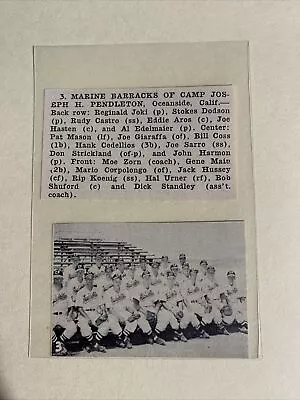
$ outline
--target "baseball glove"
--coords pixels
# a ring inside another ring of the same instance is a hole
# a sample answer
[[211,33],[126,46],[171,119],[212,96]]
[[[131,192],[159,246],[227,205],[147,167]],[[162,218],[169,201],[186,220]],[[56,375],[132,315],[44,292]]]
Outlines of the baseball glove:
[[152,312],[148,310],[147,309],[146,318],[150,325],[155,325],[156,323],[157,318],[156,317],[155,313]]
[[138,311],[140,310],[140,304],[139,300],[135,299],[137,298],[132,298],[134,299],[132,300],[134,308]]
[[135,320],[139,319],[141,315],[138,313],[133,313],[129,316],[128,321],[129,322],[134,322]]
[[180,310],[175,313],[175,317],[179,320],[181,320],[183,317],[183,311]]
[[102,312],[96,320],[95,319],[94,325],[98,326],[104,322],[108,319],[108,316],[106,312]]

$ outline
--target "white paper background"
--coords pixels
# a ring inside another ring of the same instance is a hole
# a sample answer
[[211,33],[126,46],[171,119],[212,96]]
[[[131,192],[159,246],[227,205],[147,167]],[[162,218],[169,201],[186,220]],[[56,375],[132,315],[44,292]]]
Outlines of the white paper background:
[[[2,289],[0,293],[1,309],[0,313],[1,395],[3,399],[65,399],[160,398],[295,399],[300,397],[300,386],[298,371],[300,348],[298,331],[300,326],[298,285],[300,256],[298,224],[299,196],[298,161],[300,86],[299,72],[300,2],[290,1],[146,2],[97,2],[8,1],[0,3],[0,56],[1,142],[1,221]],[[31,170],[33,92],[32,61],[32,45],[121,43],[132,42],[182,42],[208,40],[250,40],[254,164],[258,244],[258,265],[263,354],[262,360],[227,361],[187,360],[182,361],[128,360],[125,368],[118,369],[119,360],[97,361],[97,367],[86,360],[74,363],[70,360],[29,359],[27,352],[28,328]]]

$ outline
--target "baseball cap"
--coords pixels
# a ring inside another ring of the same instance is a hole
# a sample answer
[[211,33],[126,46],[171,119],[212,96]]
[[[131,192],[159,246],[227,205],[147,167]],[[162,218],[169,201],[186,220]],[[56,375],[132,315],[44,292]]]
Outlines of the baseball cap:
[[228,271],[227,274],[227,276],[231,276],[235,277],[236,275],[234,271]]
[[160,266],[160,262],[158,261],[156,261],[152,263],[154,264],[150,265],[155,268],[159,268]]
[[59,269],[57,269],[53,271],[53,277],[63,277],[63,271]]
[[144,271],[143,272],[141,276],[144,277],[146,275],[150,276],[151,274],[149,270],[147,269]]
[[207,267],[207,271],[210,272],[215,272],[215,267],[210,265]]
[[85,272],[85,278],[89,276],[92,276],[90,277],[94,278],[94,274],[91,270],[87,269]]
[[166,274],[167,276],[168,277],[175,277],[175,275],[173,271],[169,270],[169,272],[168,270]]
[[113,272],[111,277],[113,280],[116,279],[120,278],[121,280],[121,275],[119,271],[118,272],[117,270]]

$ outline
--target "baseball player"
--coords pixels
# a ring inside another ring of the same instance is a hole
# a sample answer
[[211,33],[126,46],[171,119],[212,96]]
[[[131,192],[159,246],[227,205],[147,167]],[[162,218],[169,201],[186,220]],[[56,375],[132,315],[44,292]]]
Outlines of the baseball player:
[[[179,271],[179,268],[177,264],[171,264],[170,269],[170,270],[174,275],[175,279],[174,281],[174,285],[178,287],[180,286],[181,279],[181,275]],[[167,275],[168,277],[168,272]]]
[[144,332],[148,335],[147,339],[150,344],[156,343],[160,345],[165,345],[165,341],[158,336],[157,334],[152,332],[149,322],[152,321],[153,325],[156,323],[157,318],[157,314],[160,308],[160,293],[159,288],[162,286],[159,284],[152,284],[151,279],[150,271],[146,270],[142,275],[142,280],[141,284],[137,287],[133,294],[133,303],[136,310],[143,315],[143,318],[145,318],[150,329],[148,332]]
[[111,264],[106,264],[105,267],[105,274],[100,276],[97,281],[97,286],[101,287],[102,288],[104,292],[111,288],[113,285],[112,275],[113,273],[113,265]]
[[[186,324],[191,323],[197,332],[199,337],[204,338],[209,338],[209,335],[205,332],[198,319],[197,314],[202,320],[203,311],[203,307],[201,303],[201,299],[202,295],[201,290],[197,284],[196,277],[197,279],[198,269],[196,268],[191,268],[189,275],[189,277],[182,286],[181,290],[183,297],[184,301],[184,305],[185,311],[184,310],[185,322]],[[201,324],[205,326],[205,322]]]
[[[52,340],[53,350],[55,355],[67,355],[67,351],[64,344],[69,339],[76,333],[77,327],[75,323],[71,318],[69,314],[68,303],[68,295],[66,289],[63,285],[63,272],[60,270],[54,270],[53,277],[52,302]],[[54,330],[57,325],[59,325],[65,329],[61,335],[59,340]]]
[[117,266],[116,270],[117,269],[121,276],[122,281],[126,276],[125,267],[124,259],[120,258],[117,263],[116,268]]
[[132,291],[134,291],[139,285],[141,280],[137,279],[136,268],[133,262],[128,264],[127,273],[124,279],[122,279],[122,283],[123,287],[128,293],[129,298],[133,297],[132,296]]
[[131,299],[128,298],[128,294],[121,285],[121,276],[119,272],[115,271],[112,276],[113,285],[105,294],[105,301],[106,307],[109,313],[117,319],[117,321],[125,326],[123,330],[124,336],[124,343],[128,349],[132,349],[132,345],[130,339],[130,334],[134,333],[138,325],[143,332],[150,338],[151,332],[151,328],[144,315],[136,310]]
[[201,288],[206,279],[208,263],[206,260],[201,260],[199,266],[200,264],[200,268],[197,277],[197,285]]
[[182,269],[182,273],[181,278],[180,287],[183,292],[186,292],[187,287],[189,286],[190,282],[191,271],[189,263],[188,264],[187,262],[183,264]]
[[[101,341],[106,336],[110,330],[116,335],[120,344],[122,335],[122,330],[117,320],[112,317],[109,318],[106,308],[103,296],[103,291],[99,288],[94,286],[94,274],[88,270],[85,275],[86,285],[78,293],[76,304],[79,313],[78,324],[81,330],[81,334],[87,341],[86,349],[89,353],[93,350],[102,352],[106,352],[105,347],[101,345]],[[98,329],[97,330],[95,337],[93,337],[92,326]]]
[[74,278],[70,279],[68,285],[67,283],[67,288],[69,303],[69,307],[74,306],[75,306],[76,302],[76,298],[77,294],[85,285],[84,273],[84,269],[83,264],[79,264],[76,268],[76,275]]
[[105,267],[103,262],[104,260],[103,254],[100,252],[98,252],[95,257],[95,261],[89,269],[89,271],[93,272],[94,276],[94,280],[95,282],[99,280],[97,279],[105,275]]
[[164,292],[161,297],[161,306],[157,314],[157,322],[155,330],[158,336],[166,329],[169,323],[174,332],[173,340],[177,341],[180,340],[187,343],[187,339],[184,335],[181,329],[186,327],[186,319],[184,318],[183,307],[183,299],[180,291],[179,286],[176,286],[176,278],[174,272],[171,270],[167,272],[167,283],[164,288]]
[[162,287],[166,282],[166,281],[160,272],[160,262],[158,261],[154,261],[151,267],[151,285],[157,287],[159,291]]
[[65,267],[63,273],[63,278],[65,287],[67,287],[69,282],[72,278],[76,277],[76,269],[79,263],[80,263],[80,259],[78,255],[74,255],[70,257],[70,264]]
[[215,277],[215,266],[208,265],[206,272],[206,277],[203,281],[202,286],[203,297],[202,300],[202,304],[204,308],[201,316],[204,323],[209,324],[213,322],[215,323],[219,332],[226,335],[229,335],[229,333],[226,329],[223,323],[222,317],[219,306],[221,288]]
[[179,256],[179,263],[181,270],[183,266],[187,261],[186,255],[183,253],[182,252]]
[[166,278],[167,271],[169,270],[169,261],[168,256],[165,255],[161,257],[161,272],[162,276]]
[[240,291],[236,282],[236,275],[234,271],[227,271],[227,283],[225,287],[224,293],[228,298],[228,300],[232,306],[235,316],[236,321],[237,321],[240,332],[244,333],[248,333],[248,324],[246,318],[246,305],[245,298]]
[[139,270],[138,274],[140,278],[143,273],[144,272],[148,269],[148,264],[145,256],[141,254],[139,262],[140,266],[140,272]]
[[215,274],[215,267],[210,265],[207,268],[205,278],[202,283],[202,290],[204,294],[208,295],[208,297],[212,300],[219,300],[220,292],[220,286],[216,279]]

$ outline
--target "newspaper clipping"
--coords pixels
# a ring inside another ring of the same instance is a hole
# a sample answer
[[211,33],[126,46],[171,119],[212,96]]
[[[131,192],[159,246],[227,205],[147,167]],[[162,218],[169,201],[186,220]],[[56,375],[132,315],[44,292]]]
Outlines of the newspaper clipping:
[[139,223],[123,223],[55,224],[53,228],[52,356],[98,357],[102,356],[133,357],[144,356],[153,357],[247,357],[248,349],[247,297],[245,273],[244,223],[240,221],[225,222]]

